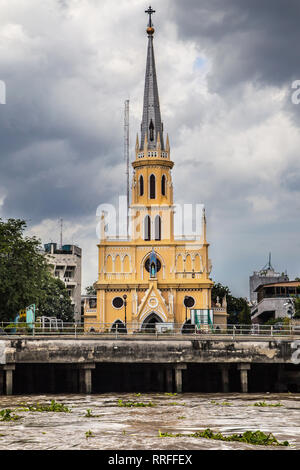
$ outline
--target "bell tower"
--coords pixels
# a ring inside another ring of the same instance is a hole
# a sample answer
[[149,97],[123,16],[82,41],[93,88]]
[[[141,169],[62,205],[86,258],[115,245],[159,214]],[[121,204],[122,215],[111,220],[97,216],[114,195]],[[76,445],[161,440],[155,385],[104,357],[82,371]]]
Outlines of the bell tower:
[[143,110],[140,140],[138,134],[136,139],[135,158],[132,164],[134,171],[132,185],[132,202],[131,206],[132,222],[132,235],[135,240],[153,241],[174,240],[173,188],[171,170],[174,165],[170,158],[170,147],[168,134],[164,141],[163,125],[161,117],[153,42],[155,32],[152,21],[152,15],[156,12],[150,7],[145,12],[150,16],[146,31],[148,38],[148,43],[145,80]]

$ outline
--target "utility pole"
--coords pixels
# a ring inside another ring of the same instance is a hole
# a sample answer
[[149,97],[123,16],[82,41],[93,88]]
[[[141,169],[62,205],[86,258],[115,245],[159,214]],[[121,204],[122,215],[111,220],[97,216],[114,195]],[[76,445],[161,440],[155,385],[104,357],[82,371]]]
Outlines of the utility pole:
[[126,175],[127,181],[126,180],[127,201],[127,238],[129,235],[129,100],[125,101],[124,123],[124,157],[126,165]]

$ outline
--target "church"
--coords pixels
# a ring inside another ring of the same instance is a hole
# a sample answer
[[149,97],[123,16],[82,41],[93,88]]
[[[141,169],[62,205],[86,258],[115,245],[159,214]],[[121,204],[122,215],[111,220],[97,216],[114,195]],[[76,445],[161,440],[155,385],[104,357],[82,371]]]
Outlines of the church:
[[201,214],[201,233],[189,239],[185,236],[175,236],[174,224],[175,208],[173,198],[172,170],[174,166],[171,156],[169,136],[165,137],[163,123],[161,117],[153,41],[155,32],[152,21],[154,10],[150,7],[146,12],[149,16],[149,22],[146,30],[148,39],[143,108],[141,131],[136,140],[131,189],[130,218],[130,229],[126,238],[111,237],[107,236],[105,214],[102,214],[100,240],[98,246],[98,279],[94,285],[96,292],[96,303],[92,307],[86,303],[84,310],[84,318],[85,328],[90,331],[115,331],[140,332],[151,329],[158,331],[185,331],[206,325],[223,327],[227,322],[226,299],[213,305],[211,297],[213,282],[210,276],[212,266],[208,254],[209,245],[206,238],[206,218],[204,208]]

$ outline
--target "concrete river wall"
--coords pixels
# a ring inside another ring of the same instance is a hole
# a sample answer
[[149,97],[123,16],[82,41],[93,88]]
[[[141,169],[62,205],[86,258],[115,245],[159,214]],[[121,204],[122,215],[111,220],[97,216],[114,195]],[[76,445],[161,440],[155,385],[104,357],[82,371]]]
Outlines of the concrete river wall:
[[298,359],[300,355],[300,342],[291,337],[277,338],[254,338],[248,337],[236,339],[225,337],[208,336],[198,339],[182,337],[171,339],[146,337],[142,338],[121,337],[117,338],[109,337],[82,337],[77,339],[68,337],[0,337],[0,394],[55,393],[150,392],[160,391],[171,392],[273,392],[300,392],[300,367]]

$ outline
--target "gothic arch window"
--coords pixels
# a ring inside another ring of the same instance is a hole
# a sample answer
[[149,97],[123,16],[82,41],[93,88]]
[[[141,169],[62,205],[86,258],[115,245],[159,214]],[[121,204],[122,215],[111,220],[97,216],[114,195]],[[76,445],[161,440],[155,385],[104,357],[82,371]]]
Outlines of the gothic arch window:
[[190,255],[189,254],[186,256],[185,265],[185,271],[190,273],[191,271],[192,273],[192,260]]
[[147,215],[144,220],[144,240],[146,241],[150,241],[151,237],[151,220],[149,215]]
[[158,214],[155,218],[155,240],[161,240],[161,218]]
[[127,333],[127,329],[126,326],[123,321],[119,320],[116,320],[113,324],[111,328],[111,332],[115,332],[117,331],[121,333]]
[[162,176],[161,185],[161,193],[164,197],[166,194],[166,179],[165,175]]
[[139,195],[142,196],[143,196],[144,192],[144,180],[142,175],[141,174],[139,181]]
[[150,177],[150,199],[155,199],[156,195],[156,179],[154,175],[152,174]]
[[159,315],[154,312],[151,313],[151,314],[147,316],[143,323],[141,327],[142,330],[155,331],[155,324],[158,323],[163,323],[163,321]]
[[[145,261],[144,264],[144,266],[147,272],[150,273],[150,256],[148,256]],[[161,260],[157,258],[157,273],[161,270],[163,261],[159,261]]]
[[154,127],[152,119],[151,119],[149,127],[150,135],[150,141],[153,141],[154,139]]

